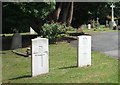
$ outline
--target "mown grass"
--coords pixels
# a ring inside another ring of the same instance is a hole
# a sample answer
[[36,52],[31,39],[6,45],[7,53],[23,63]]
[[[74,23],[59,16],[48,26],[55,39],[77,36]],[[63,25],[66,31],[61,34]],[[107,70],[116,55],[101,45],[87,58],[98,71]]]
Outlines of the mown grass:
[[88,28],[83,29],[84,34],[85,33],[90,33],[88,34],[94,33],[107,32],[114,32],[119,30],[113,30],[109,28],[99,27],[101,28],[96,28],[86,29]]
[[[85,33],[86,34],[90,34],[103,32],[110,32],[119,31],[117,30],[113,30],[109,28],[107,28],[103,25],[99,25],[101,26],[98,28],[90,28],[92,29],[85,28],[81,28],[83,29],[79,32],[81,32],[81,31]],[[80,31],[77,31],[77,29],[72,29],[71,31],[71,29],[66,32],[68,33],[76,33]]]
[[5,83],[117,83],[118,81],[118,61],[115,59],[109,56],[96,52],[92,52],[92,66],[79,68],[76,67],[77,63],[77,61],[76,48],[72,47],[69,43],[62,42],[55,44],[51,44],[49,47],[49,54],[50,72],[46,74],[35,77],[31,77],[31,58],[29,57],[26,58],[26,57],[19,56],[15,54],[13,54],[10,50],[4,51],[3,50],[2,59],[2,71],[3,73],[2,78],[3,78],[2,82]]
[[[105,25],[100,25],[100,29],[98,28],[90,28],[92,29],[84,28],[82,29],[84,33],[95,33],[102,32],[106,32],[119,31],[117,30],[113,30],[109,28],[106,28]],[[69,33],[74,33],[78,32],[76,28],[71,28],[66,32]],[[37,35],[37,33],[33,34],[30,34],[30,32],[25,32],[27,33],[19,33],[22,35]],[[14,33],[10,33],[8,34],[0,34],[1,37],[3,35],[8,36],[13,36]]]
[[[33,34],[30,34],[30,32],[27,32],[23,33],[19,33],[22,35],[37,35],[37,33]],[[7,34],[0,34],[1,37],[3,35],[8,36],[13,36],[14,34],[15,33],[11,33]]]

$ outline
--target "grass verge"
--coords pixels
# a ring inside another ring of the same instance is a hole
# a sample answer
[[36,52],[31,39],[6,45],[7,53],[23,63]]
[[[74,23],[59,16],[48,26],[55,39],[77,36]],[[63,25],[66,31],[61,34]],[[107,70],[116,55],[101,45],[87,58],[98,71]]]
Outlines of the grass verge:
[[10,50],[4,51],[2,53],[2,69],[3,74],[2,76],[3,78],[2,82],[5,83],[118,83],[118,62],[117,60],[113,58],[97,52],[92,52],[92,66],[79,68],[76,67],[77,63],[76,60],[77,62],[76,48],[74,48],[68,43],[62,42],[57,44],[51,44],[49,47],[50,55],[49,53],[50,68],[50,72],[47,74],[42,75],[35,77],[31,77],[31,58],[29,57],[26,58],[26,57],[19,56],[15,54],[13,54]]
[[[82,30],[80,30],[86,34],[91,34],[104,32],[114,32],[119,30],[113,30],[109,28],[107,28],[103,25],[102,25],[98,28],[90,28],[92,29],[84,28]],[[74,29],[71,30],[71,29],[66,32],[68,33],[77,33],[77,30],[76,29],[72,30]],[[78,30],[78,32],[79,32],[79,31]]]

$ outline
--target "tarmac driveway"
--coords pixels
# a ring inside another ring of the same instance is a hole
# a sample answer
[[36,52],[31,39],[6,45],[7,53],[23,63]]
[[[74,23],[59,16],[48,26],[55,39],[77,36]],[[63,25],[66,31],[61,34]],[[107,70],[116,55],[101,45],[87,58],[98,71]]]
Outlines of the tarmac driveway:
[[118,44],[119,39],[118,41],[119,36],[118,38],[118,32],[106,32],[104,33],[100,33],[96,35],[93,35],[92,38],[92,50],[101,52],[106,54],[107,55],[113,56],[114,57],[118,59],[119,55],[118,57],[118,53],[119,49],[118,49],[120,46]]

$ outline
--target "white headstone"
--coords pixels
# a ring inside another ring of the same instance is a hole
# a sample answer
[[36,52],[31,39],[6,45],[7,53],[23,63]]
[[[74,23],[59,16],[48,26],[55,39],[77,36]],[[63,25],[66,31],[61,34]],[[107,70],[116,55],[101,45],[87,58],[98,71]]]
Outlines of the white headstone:
[[36,33],[30,26],[30,34],[35,34]]
[[85,35],[83,36],[78,36],[78,62],[77,60],[78,67],[81,67],[91,65],[91,36],[87,36]]
[[43,38],[37,37],[39,38],[32,39],[32,76],[36,76],[42,74],[48,73],[49,71],[49,55],[48,48],[49,50],[48,45],[48,39],[44,38]]
[[88,24],[88,29],[91,29],[91,24]]

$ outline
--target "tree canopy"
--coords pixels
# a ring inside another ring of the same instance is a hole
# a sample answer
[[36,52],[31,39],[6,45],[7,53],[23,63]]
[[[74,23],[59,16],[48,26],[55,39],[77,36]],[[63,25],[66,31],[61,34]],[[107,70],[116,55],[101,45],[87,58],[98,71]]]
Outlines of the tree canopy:
[[[111,16],[111,7],[109,6],[113,3],[107,2],[98,2],[100,3],[96,2],[86,2],[80,3],[82,2],[78,2],[74,3],[74,12],[73,16],[74,14],[73,18],[72,25],[76,27],[77,27],[83,24],[87,24],[89,21],[89,20],[93,19],[96,20],[97,18],[101,19],[101,23],[105,24],[106,15],[107,16]],[[117,3],[114,3],[115,7],[114,9],[115,13],[114,11],[115,17],[120,17],[120,9],[119,11],[120,7],[120,3],[119,2],[115,2]]]
[[44,21],[45,23],[45,19],[49,13],[53,10],[54,10],[55,6],[55,3],[53,2],[44,2],[38,3],[34,2],[28,3],[30,2],[21,3],[23,2],[3,2],[2,6],[3,8],[2,12],[3,14],[2,13],[3,17],[2,15],[3,19],[3,29],[4,27],[3,33],[6,32],[10,32],[11,30],[11,33],[13,29],[17,29],[21,31],[25,31],[29,29],[26,29],[30,27],[30,26],[34,28],[34,30],[38,32],[39,34],[39,27]]
[[[71,2],[23,2],[25,3],[19,2],[4,2],[2,3],[2,7],[3,15],[2,13],[3,23],[3,33],[8,33],[13,32],[13,29],[17,29],[21,31],[21,32],[28,31],[30,26],[39,34],[41,29],[41,27],[44,23],[48,21],[50,22],[54,21],[55,22],[64,23],[68,26],[71,25],[74,27],[78,28],[80,25],[88,23],[90,19],[96,19],[97,17],[101,19],[104,19],[107,15],[111,16],[111,9],[110,7],[111,3],[107,2]],[[118,2],[117,2],[113,4],[115,4],[115,17],[120,17],[120,3]]]

